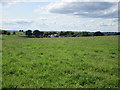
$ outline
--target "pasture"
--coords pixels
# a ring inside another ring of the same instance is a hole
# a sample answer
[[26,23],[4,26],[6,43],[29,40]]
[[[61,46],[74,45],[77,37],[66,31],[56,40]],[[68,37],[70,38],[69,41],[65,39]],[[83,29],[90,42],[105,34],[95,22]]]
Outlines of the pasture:
[[2,39],[2,87],[5,88],[118,88],[118,36],[109,36],[87,37],[74,37],[54,38],[30,38],[20,37],[16,35],[12,35],[8,36],[7,35],[3,35]]

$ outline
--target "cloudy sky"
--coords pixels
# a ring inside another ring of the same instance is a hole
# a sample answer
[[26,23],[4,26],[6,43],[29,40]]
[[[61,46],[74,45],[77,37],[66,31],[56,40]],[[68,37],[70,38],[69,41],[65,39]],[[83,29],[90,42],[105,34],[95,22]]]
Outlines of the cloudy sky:
[[0,21],[0,29],[15,30],[21,30],[19,29],[27,30],[29,29],[34,30],[39,29],[37,30],[46,31],[118,31],[118,1],[120,0],[0,0]]

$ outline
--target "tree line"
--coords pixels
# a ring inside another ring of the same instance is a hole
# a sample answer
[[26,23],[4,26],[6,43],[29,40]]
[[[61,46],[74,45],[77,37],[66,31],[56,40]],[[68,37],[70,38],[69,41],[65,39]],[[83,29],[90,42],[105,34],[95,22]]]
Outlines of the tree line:
[[15,32],[10,33],[10,32],[5,30],[1,30],[0,33],[0,34],[7,35],[11,35],[11,34],[15,35],[17,33]]
[[110,33],[112,34],[108,33],[103,33],[99,31],[95,32],[91,32],[93,33],[85,31],[83,32],[78,32],[68,31],[54,32],[45,32],[37,30],[31,31],[33,30],[28,30],[25,32],[25,36],[26,35],[29,37],[34,37],[38,38],[49,37],[52,35],[54,35],[54,37],[74,37],[87,36],[100,36],[113,35],[120,35],[120,33]]
[[[81,32],[65,31],[55,32],[50,31],[48,32],[36,30],[32,31],[32,30],[23,31],[25,30],[19,30],[18,32],[25,34],[27,37],[41,38],[48,37],[74,37],[89,36],[103,36],[116,35],[120,35],[120,32],[99,32],[101,31],[93,32],[89,32],[85,31]],[[7,35],[11,35],[12,34],[13,35],[18,34],[14,31],[15,32],[10,32],[5,30],[1,30],[0,33],[0,34]]]

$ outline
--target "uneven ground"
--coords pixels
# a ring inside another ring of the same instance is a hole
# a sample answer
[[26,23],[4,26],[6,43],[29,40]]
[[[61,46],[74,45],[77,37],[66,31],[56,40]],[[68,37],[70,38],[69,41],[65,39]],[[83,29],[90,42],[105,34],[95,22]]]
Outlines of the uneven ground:
[[3,57],[2,62],[2,70],[3,88],[17,87],[18,88],[71,88],[109,88],[113,88],[118,87],[118,36],[113,36],[91,37],[79,37],[57,38],[32,38],[18,37],[17,35],[13,35],[7,36],[3,35],[2,53]]

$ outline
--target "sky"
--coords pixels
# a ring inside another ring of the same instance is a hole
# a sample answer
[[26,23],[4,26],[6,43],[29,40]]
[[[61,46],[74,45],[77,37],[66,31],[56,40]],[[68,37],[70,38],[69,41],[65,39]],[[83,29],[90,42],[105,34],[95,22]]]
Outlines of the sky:
[[13,30],[37,30],[35,29],[42,31],[88,31],[92,32],[96,31],[111,32],[117,32],[118,30],[118,4],[119,0],[0,0],[0,29]]

